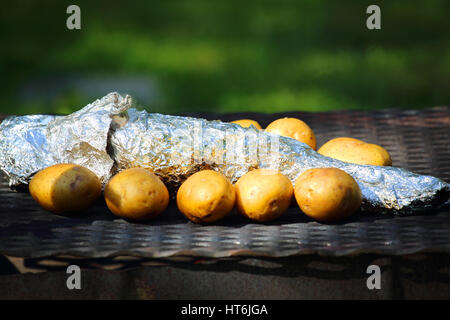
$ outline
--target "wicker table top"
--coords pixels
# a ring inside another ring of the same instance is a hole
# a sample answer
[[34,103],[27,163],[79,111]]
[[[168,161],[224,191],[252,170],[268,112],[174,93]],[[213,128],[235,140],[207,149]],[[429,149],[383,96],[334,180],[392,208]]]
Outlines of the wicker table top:
[[[18,193],[10,190],[3,176],[0,180],[0,253],[5,255],[34,258],[60,254],[68,254],[84,257],[102,257],[122,255],[132,255],[144,257],[167,257],[177,255],[220,257],[243,255],[278,257],[311,253],[326,255],[346,255],[360,253],[377,253],[393,255],[400,255],[425,251],[450,252],[450,208],[415,216],[396,216],[358,213],[349,219],[338,223],[326,224],[316,222],[303,215],[294,204],[283,217],[271,223],[261,224],[248,221],[234,213],[218,224],[205,226],[188,222],[172,202],[166,212],[153,221],[142,223],[127,222],[112,215],[105,206],[104,201],[100,200],[81,217],[65,217],[49,213],[39,207],[27,192]],[[277,118],[288,116],[300,118],[309,124],[316,134],[318,146],[335,137],[348,136],[384,146],[391,154],[394,165],[419,173],[433,175],[450,183],[450,107],[438,107],[423,110],[388,110],[372,112],[354,111],[341,111],[321,113],[294,112],[274,114],[188,114],[192,116],[229,121],[241,118],[255,119],[264,127]]]

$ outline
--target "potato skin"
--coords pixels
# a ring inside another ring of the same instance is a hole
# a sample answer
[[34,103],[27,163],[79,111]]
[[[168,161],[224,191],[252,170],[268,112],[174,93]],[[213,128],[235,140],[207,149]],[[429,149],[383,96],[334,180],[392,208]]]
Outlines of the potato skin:
[[179,210],[190,220],[196,223],[209,223],[217,221],[225,217],[234,207],[236,197],[234,188],[230,181],[222,174],[213,170],[202,170],[190,176],[179,188],[177,194],[177,205]]
[[142,168],[131,168],[122,171],[112,177],[105,188],[104,193],[106,204],[113,214],[126,219],[138,221],[152,219],[156,217],[166,209],[169,203],[169,193],[166,187],[158,176],[146,169]]
[[233,121],[231,123],[239,124],[241,126],[245,128],[249,127],[252,125],[259,130],[262,130],[262,128],[260,124],[257,121],[249,119],[241,119]]
[[291,182],[288,178],[277,171],[266,169],[257,169],[249,172],[239,178],[235,185],[237,198],[236,203],[237,211],[243,215],[253,220],[261,222],[265,222],[273,220],[282,215],[288,208],[292,200],[293,194],[293,187]]
[[351,163],[366,165],[387,166],[391,166],[392,162],[391,158],[387,150],[380,146],[375,144],[370,144],[357,139],[346,137],[339,137],[331,140],[324,144],[318,151],[322,155]]
[[316,139],[315,135],[313,131],[306,123],[299,119],[295,118],[289,118],[285,117],[285,118],[278,119],[269,124],[265,130],[265,131],[277,134],[295,139],[308,145],[313,149],[316,150]]
[[101,194],[101,183],[99,179],[93,172],[86,168],[75,164],[58,164],[45,168],[34,175],[29,184],[29,191],[34,200],[44,208],[52,212],[61,214],[79,211],[88,208]]
[[333,221],[346,218],[353,214],[361,207],[362,197],[361,191],[356,181],[348,174],[344,171],[336,168],[317,168],[306,170],[296,179],[294,188],[296,201],[303,212],[307,215],[319,221]]

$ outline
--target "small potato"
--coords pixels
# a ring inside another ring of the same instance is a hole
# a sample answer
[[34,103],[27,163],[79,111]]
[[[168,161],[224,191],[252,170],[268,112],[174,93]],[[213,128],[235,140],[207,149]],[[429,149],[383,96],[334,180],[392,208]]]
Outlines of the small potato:
[[44,169],[34,175],[29,184],[29,191],[34,200],[47,210],[56,213],[67,213],[79,211],[88,208],[101,194],[101,184],[98,177],[90,170],[81,166],[73,164],[57,164]]
[[229,180],[222,174],[213,170],[202,170],[190,176],[180,187],[177,193],[177,205],[179,210],[190,220],[197,223],[209,223],[217,221],[223,218],[233,209],[235,202],[235,191],[233,186]]
[[106,186],[104,192],[105,201],[109,209],[117,216],[131,220],[145,220],[154,218],[164,211],[167,207],[169,202],[169,193],[163,182],[153,173],[143,168],[131,168],[122,171],[112,177]]
[[230,122],[233,123],[238,124],[243,127],[246,128],[251,126],[252,125],[259,130],[263,129],[262,128],[260,124],[257,121],[249,119],[239,119],[241,120],[237,120]]
[[314,132],[312,130],[306,123],[299,119],[286,117],[286,118],[277,119],[268,125],[265,131],[292,138],[309,145],[312,149],[316,150],[316,140]]
[[357,139],[346,137],[342,137],[333,139],[324,144],[317,152],[323,155],[346,162],[365,165],[388,166],[392,166],[392,161],[388,152],[381,146],[374,144],[370,144]]
[[336,168],[318,168],[307,170],[300,175],[295,182],[295,197],[298,204],[302,211],[307,215],[319,221],[332,221],[346,218],[353,214],[360,208],[362,200],[361,191],[356,181],[348,174],[344,171]]
[[288,208],[291,202],[293,195],[293,187],[291,182],[288,178],[277,171],[266,169],[257,169],[249,172],[239,178],[235,185],[237,197],[237,211],[251,219],[256,221],[263,222],[274,220],[283,214]]

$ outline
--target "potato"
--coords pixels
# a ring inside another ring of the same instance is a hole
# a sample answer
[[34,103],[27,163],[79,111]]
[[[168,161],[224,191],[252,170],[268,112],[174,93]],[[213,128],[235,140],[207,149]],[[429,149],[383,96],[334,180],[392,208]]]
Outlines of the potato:
[[370,144],[357,139],[346,137],[339,137],[331,140],[324,144],[318,151],[322,155],[351,163],[367,165],[388,166],[392,166],[392,161],[388,152],[381,146],[374,144]]
[[262,128],[260,124],[257,121],[249,119],[239,119],[241,120],[237,120],[230,122],[233,123],[238,124],[244,128],[249,127],[252,125],[259,130],[263,129]]
[[295,139],[308,145],[313,149],[316,150],[316,138],[314,133],[310,127],[306,123],[299,119],[286,117],[287,118],[278,119],[269,124],[265,130],[269,132],[288,137]]
[[167,208],[169,201],[169,193],[166,187],[158,176],[146,169],[142,168],[131,168],[122,171],[112,177],[106,186],[104,191],[104,195],[106,203],[111,212],[120,217],[136,221],[151,219],[156,217],[160,214]]
[[202,170],[192,175],[185,181],[181,185],[177,193],[177,205],[179,210],[190,220],[197,223],[209,223],[217,221],[223,218],[233,209],[235,202],[235,191],[233,186],[229,180],[221,173],[211,170]]
[[360,208],[362,200],[361,191],[356,181],[348,174],[344,171],[336,168],[318,168],[307,170],[300,175],[295,182],[294,192],[297,203],[303,212],[307,215],[319,221],[332,221],[346,218],[353,214]]
[[237,211],[250,219],[261,222],[271,221],[279,217],[286,211],[290,204],[293,196],[293,187],[291,181],[285,176],[275,170],[263,169],[257,169],[249,172],[239,178],[235,185],[237,198],[236,203]]
[[34,175],[29,184],[29,191],[34,200],[44,208],[55,213],[66,213],[79,211],[88,208],[101,194],[101,184],[99,179],[93,172],[86,168],[75,164],[58,164],[45,168]]

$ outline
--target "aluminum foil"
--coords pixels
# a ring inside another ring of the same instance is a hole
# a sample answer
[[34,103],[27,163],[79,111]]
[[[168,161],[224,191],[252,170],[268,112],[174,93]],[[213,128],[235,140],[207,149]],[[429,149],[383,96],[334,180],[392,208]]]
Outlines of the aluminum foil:
[[210,168],[220,171],[233,182],[250,170],[257,168],[267,168],[279,170],[293,182],[301,173],[310,168],[331,167],[340,168],[353,176],[360,186],[363,197],[363,209],[369,211],[407,213],[437,208],[449,199],[450,188],[447,183],[435,177],[416,174],[400,168],[350,164],[320,155],[305,144],[293,139],[261,131],[253,127],[243,128],[236,124],[186,117],[164,115],[139,111],[131,107],[131,97],[122,98],[118,93],[111,93],[105,97],[68,116],[62,117],[36,116],[13,117],[5,120],[0,126],[0,167],[10,178],[10,186],[27,182],[33,173],[54,163],[73,162],[91,168],[105,183],[114,172],[137,166],[148,168],[161,177],[173,194],[180,184],[190,175],[201,169]]
[[86,167],[93,171],[104,183],[109,179],[114,163],[107,150],[109,135],[114,122],[114,117],[127,110],[131,104],[131,97],[122,98],[118,93],[111,93],[106,96],[67,116],[32,115],[28,116],[12,116],[5,119],[0,125],[0,168],[9,178],[9,183],[12,188],[27,183],[34,173],[49,166],[60,163],[75,163]]

